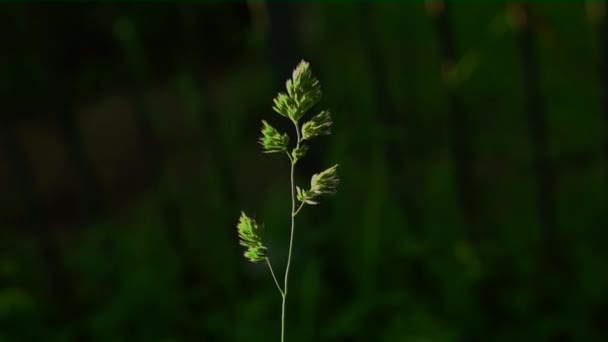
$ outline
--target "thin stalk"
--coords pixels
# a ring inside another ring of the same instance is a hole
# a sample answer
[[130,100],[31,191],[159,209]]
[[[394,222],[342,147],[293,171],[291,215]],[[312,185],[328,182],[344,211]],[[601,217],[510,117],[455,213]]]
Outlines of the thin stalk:
[[[282,297],[282,308],[281,331],[281,342],[284,342],[285,328],[285,322],[286,302],[288,290],[288,277],[290,268],[293,245],[295,226],[296,203],[295,184],[294,174],[295,170],[295,166],[296,160],[290,157],[291,163],[290,177],[291,195],[292,204],[291,217],[291,229],[287,263],[285,273],[284,283]],[[301,141],[300,133],[298,125],[294,122],[295,127],[297,136],[297,141],[296,150],[299,146]]]
[[282,296],[283,296],[284,293],[279,284],[272,267],[270,261],[268,257],[266,257],[265,260],[270,270],[271,274],[278,289]]
[[298,208],[293,214],[294,217],[297,216],[297,215],[299,212],[303,207],[305,203],[306,202],[301,202],[301,203]]
[[[246,258],[253,262],[265,261],[269,268],[276,286],[282,296],[281,321],[281,342],[285,342],[286,328],[286,304],[287,300],[289,275],[294,246],[295,226],[295,218],[305,204],[316,204],[315,200],[318,196],[335,193],[339,180],[337,173],[337,165],[312,176],[310,190],[304,190],[297,187],[295,181],[295,170],[296,164],[306,153],[308,146],[300,147],[304,139],[303,134],[307,140],[320,135],[328,134],[332,123],[328,112],[324,111],[318,114],[306,123],[306,132],[301,131],[302,127],[298,122],[306,112],[309,106],[314,104],[321,98],[321,89],[316,78],[311,73],[307,62],[301,61],[293,72],[293,78],[286,83],[287,94],[279,93],[275,99],[273,109],[279,114],[292,120],[297,136],[295,147],[291,149],[294,144],[289,142],[289,134],[282,133],[263,120],[262,136],[259,140],[265,153],[285,152],[290,162],[291,220],[289,246],[284,275],[284,283],[280,284],[275,274],[270,261],[266,256],[267,247],[262,244],[262,226],[242,211],[237,226],[237,230],[241,246],[248,247],[244,254]],[[297,189],[300,192],[302,203],[298,203]]]

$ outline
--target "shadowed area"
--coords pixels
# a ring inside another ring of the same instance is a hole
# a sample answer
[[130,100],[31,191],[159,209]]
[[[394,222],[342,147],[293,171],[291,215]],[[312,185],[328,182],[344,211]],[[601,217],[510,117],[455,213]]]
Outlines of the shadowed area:
[[333,121],[332,134],[315,139],[296,169],[297,184],[308,188],[311,175],[338,163],[341,180],[337,195],[322,200],[322,206],[306,206],[298,216],[287,308],[287,341],[608,341],[608,195],[608,27],[605,3],[328,3],[230,2],[222,3],[1,4],[0,104],[0,341],[279,341],[282,300],[265,265],[248,263],[238,242],[236,226],[242,209],[264,225],[264,242],[278,277],[282,279],[287,255],[291,208],[288,158],[262,152],[258,142],[262,119],[293,138],[293,125],[272,110],[272,100],[301,59],[308,61],[323,90],[323,99],[310,113],[329,108]]

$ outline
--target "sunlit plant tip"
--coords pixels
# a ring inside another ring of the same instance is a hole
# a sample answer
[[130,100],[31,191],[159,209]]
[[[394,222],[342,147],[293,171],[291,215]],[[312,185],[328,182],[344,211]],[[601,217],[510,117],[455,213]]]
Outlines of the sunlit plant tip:
[[274,110],[280,114],[289,118],[296,124],[307,111],[315,105],[320,99],[322,94],[319,82],[312,74],[308,62],[301,61],[292,73],[292,78],[286,81],[287,94],[279,93],[274,102]]

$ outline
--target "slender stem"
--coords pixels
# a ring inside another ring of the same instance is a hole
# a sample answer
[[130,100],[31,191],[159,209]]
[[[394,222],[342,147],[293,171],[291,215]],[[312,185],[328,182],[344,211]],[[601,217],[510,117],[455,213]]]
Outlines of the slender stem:
[[272,267],[270,261],[268,257],[266,257],[265,260],[270,270],[271,274],[278,289],[282,296],[284,295],[284,293],[279,284],[276,277]]
[[[285,330],[285,324],[286,302],[288,291],[288,277],[290,268],[293,245],[295,226],[296,200],[294,174],[296,161],[290,157],[291,163],[290,177],[291,195],[292,204],[291,215],[291,229],[287,263],[285,273],[284,283],[282,297],[282,307],[281,330],[281,342],[284,342]],[[297,136],[297,142],[296,149],[299,148],[301,140],[299,128],[296,122],[293,123],[295,127]]]
[[303,207],[305,203],[306,202],[301,202],[298,208],[293,214],[293,216],[297,216],[297,215],[299,212]]
[[285,317],[286,299],[286,294],[284,293],[282,297],[282,308],[281,327],[281,342],[284,342],[285,330]]

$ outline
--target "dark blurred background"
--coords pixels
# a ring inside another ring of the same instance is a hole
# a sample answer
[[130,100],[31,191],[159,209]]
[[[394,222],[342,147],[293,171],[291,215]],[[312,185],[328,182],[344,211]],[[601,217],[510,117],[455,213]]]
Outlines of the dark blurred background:
[[301,58],[309,61],[325,92],[319,108],[331,108],[335,122],[333,135],[316,140],[297,170],[298,183],[307,185],[311,174],[340,162],[342,181],[338,195],[299,214],[287,317],[288,341],[608,341],[608,29],[605,3],[408,3],[294,3],[231,2],[168,4],[3,4],[0,9],[0,333],[0,341],[279,341],[280,297],[265,266],[245,261],[234,229],[241,209],[266,224],[266,240],[277,272],[283,273],[289,233],[289,164],[284,156],[262,155],[257,141],[261,118],[282,129],[291,129],[286,120],[271,110],[272,100]]

